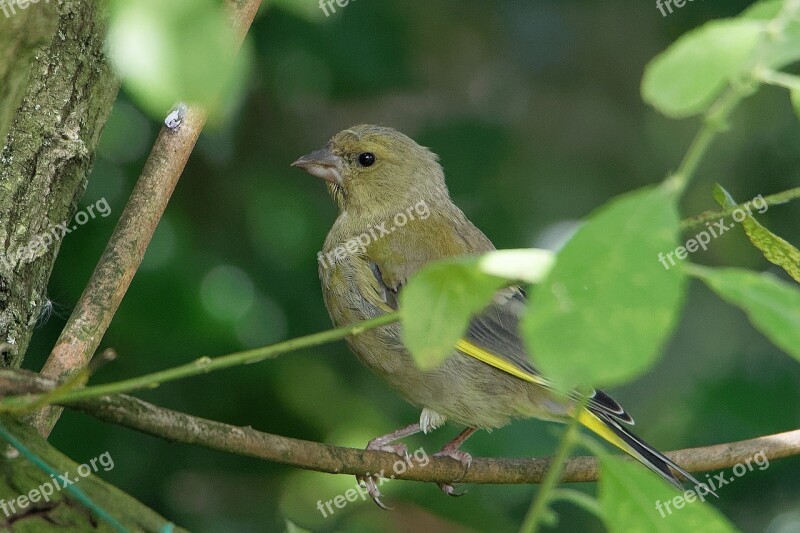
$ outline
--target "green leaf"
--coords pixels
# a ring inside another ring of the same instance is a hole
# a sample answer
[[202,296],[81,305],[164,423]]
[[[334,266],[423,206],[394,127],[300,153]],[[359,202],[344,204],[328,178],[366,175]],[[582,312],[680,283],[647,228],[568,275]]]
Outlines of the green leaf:
[[419,366],[426,369],[436,367],[453,351],[456,344],[468,327],[470,318],[489,303],[497,290],[508,282],[503,278],[483,273],[479,267],[479,258],[460,258],[430,264],[411,278],[400,294],[404,342]]
[[760,274],[745,270],[732,268],[714,269],[686,264],[685,268],[689,273],[701,279],[723,299],[745,311],[753,325],[776,345],[789,354],[800,360],[800,290],[795,285],[784,282],[770,274]]
[[546,376],[562,387],[614,385],[627,381],[647,370],[655,361],[673,329],[685,293],[685,277],[680,268],[664,268],[659,258],[676,248],[679,225],[675,192],[662,187],[650,187],[621,196],[595,212],[558,254],[555,266],[545,281],[537,286],[522,322],[522,331],[535,363]]
[[[787,16],[785,20],[781,20],[779,25],[773,25],[772,28],[780,28],[780,31],[772,31],[767,45],[763,51],[761,59],[763,66],[768,66],[774,68],[780,68],[800,59],[800,18]],[[759,21],[770,21],[783,16],[788,3],[783,0],[769,0],[753,4],[741,14],[738,18]]]
[[[743,213],[742,225],[750,241],[760,250],[768,261],[782,268],[800,284],[800,251],[785,240],[771,232],[750,215],[752,206],[762,212],[755,202],[751,201],[743,208],[738,209]],[[713,196],[724,209],[733,209],[738,205],[731,195],[720,185],[716,183]],[[759,195],[756,199],[760,199],[766,211],[767,205],[762,196]]]
[[646,68],[642,83],[642,98],[668,117],[679,118],[691,116],[704,112],[729,84],[731,80],[739,76],[748,65],[765,30],[767,24],[761,21],[732,19],[711,22],[682,36],[671,46],[652,60]]
[[725,517],[710,505],[702,501],[707,495],[700,495],[693,490],[688,490],[681,494],[662,480],[637,464],[609,454],[604,454],[600,459],[600,467],[599,502],[604,523],[610,533],[681,533],[699,531],[706,533],[732,533],[738,531]]
[[139,104],[153,116],[161,118],[178,102],[200,105],[214,115],[229,106],[247,70],[248,55],[245,48],[242,60],[235,61],[236,39],[222,4],[213,0],[114,0],[111,4],[110,24],[107,41],[111,59],[125,87]]

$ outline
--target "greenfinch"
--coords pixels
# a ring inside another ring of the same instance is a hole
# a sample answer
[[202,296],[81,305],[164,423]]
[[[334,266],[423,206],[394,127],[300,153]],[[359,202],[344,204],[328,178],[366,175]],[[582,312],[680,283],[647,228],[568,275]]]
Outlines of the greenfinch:
[[[475,255],[494,250],[492,243],[451,200],[437,155],[396,130],[373,125],[358,125],[337,133],[323,148],[309,153],[292,164],[325,181],[339,212],[319,255],[319,272],[325,305],[335,327],[353,324],[398,310],[398,295],[410,277],[430,262],[449,257]],[[469,468],[471,456],[458,448],[475,430],[499,428],[516,418],[536,418],[564,422],[574,415],[585,427],[628,453],[673,485],[681,486],[674,471],[700,486],[693,476],[627,429],[634,421],[616,401],[598,389],[582,401],[585,406],[579,413],[574,413],[578,392],[567,395],[555,391],[534,367],[519,333],[519,320],[527,299],[522,289],[513,287],[499,291],[490,305],[471,320],[468,330],[439,368],[420,370],[403,344],[400,323],[389,324],[346,339],[355,356],[409,402],[421,409],[420,421],[370,441],[366,449],[393,451],[402,455],[407,449],[396,441],[419,432],[427,433],[448,421],[466,427],[436,455],[451,457]],[[361,477],[374,500],[383,507],[374,479]],[[450,484],[439,484],[445,494],[458,495]]]

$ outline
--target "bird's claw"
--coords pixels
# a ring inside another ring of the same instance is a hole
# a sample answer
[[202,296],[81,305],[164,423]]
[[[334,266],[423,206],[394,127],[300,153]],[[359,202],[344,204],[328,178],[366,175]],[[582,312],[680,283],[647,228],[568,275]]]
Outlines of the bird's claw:
[[449,496],[458,497],[463,496],[467,491],[465,490],[460,492],[456,492],[456,490],[453,485],[446,483],[438,483],[439,488],[441,489],[443,493]]
[[356,476],[358,483],[364,487],[371,498],[381,509],[389,511],[393,508],[387,506],[381,501],[382,495],[378,488],[374,478],[371,476]]

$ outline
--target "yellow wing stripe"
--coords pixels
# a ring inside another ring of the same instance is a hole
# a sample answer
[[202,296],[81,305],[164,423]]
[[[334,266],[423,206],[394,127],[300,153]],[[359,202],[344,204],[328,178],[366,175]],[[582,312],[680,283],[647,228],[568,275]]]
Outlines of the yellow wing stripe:
[[[544,386],[549,386],[547,380],[523,370],[504,359],[461,338],[456,344],[456,349],[461,352],[509,374],[525,381]],[[602,420],[584,408],[578,416],[578,421],[588,429],[615,446],[628,453],[632,450],[629,445],[612,431]]]
[[456,349],[461,352],[487,364],[511,375],[529,382],[545,386],[549,385],[545,379],[530,373],[524,371],[508,361],[485,350],[461,338],[456,344]]
[[[549,386],[548,381],[539,376],[526,372],[504,359],[461,338],[456,344],[456,349],[461,352],[509,374],[525,381],[544,386]],[[629,454],[631,447],[611,430],[602,420],[584,408],[578,416],[578,421],[585,427],[599,436]]]

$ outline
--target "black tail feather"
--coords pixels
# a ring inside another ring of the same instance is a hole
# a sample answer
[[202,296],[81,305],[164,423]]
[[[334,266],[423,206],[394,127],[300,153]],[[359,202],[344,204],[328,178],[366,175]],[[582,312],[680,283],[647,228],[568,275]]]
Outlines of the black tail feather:
[[643,464],[683,492],[684,487],[675,472],[690,482],[698,490],[704,489],[705,492],[718,496],[707,483],[701,482],[683,468],[627,429],[621,425],[608,414],[589,409],[599,419],[632,450],[632,455],[640,460]]

